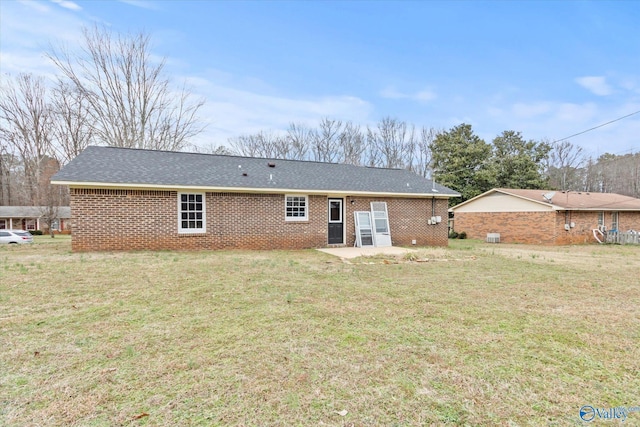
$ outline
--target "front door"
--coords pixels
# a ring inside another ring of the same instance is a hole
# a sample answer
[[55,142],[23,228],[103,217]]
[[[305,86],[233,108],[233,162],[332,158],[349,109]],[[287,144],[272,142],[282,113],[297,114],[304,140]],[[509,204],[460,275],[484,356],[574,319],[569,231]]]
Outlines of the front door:
[[343,211],[343,199],[328,199],[328,244],[344,244]]

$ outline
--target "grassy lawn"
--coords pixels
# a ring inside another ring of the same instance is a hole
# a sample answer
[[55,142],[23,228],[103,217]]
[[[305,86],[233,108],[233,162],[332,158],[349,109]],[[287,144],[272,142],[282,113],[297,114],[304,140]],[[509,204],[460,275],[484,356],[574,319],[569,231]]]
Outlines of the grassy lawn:
[[[580,425],[579,408],[587,403],[597,407],[640,406],[640,247],[592,246],[549,248],[452,240],[450,249],[424,249],[420,254],[428,263],[381,257],[345,261],[316,251],[71,253],[69,237],[42,237],[32,245],[0,246],[0,425],[114,426],[163,425],[367,426],[372,425]],[[630,413],[627,425],[640,424],[640,413]]]

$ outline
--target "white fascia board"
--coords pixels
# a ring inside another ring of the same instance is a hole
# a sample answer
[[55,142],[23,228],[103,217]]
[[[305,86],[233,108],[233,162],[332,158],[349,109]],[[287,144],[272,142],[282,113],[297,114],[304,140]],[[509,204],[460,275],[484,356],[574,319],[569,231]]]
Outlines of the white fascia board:
[[456,195],[452,195],[429,193],[404,193],[382,192],[350,191],[322,190],[289,189],[283,188],[220,187],[202,186],[167,185],[145,184],[133,184],[90,182],[60,181],[51,181],[51,184],[60,185],[66,185],[72,188],[90,188],[140,190],[148,190],[165,191],[170,190],[183,191],[216,192],[251,193],[292,194],[322,195],[343,196],[367,196],[390,197],[426,198],[447,199],[451,197],[459,197]]

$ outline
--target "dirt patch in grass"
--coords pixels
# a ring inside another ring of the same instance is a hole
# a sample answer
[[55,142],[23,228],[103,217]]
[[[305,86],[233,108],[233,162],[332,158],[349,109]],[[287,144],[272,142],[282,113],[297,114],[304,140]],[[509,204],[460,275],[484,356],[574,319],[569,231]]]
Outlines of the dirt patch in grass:
[[[0,425],[429,425],[569,425],[579,423],[579,408],[585,404],[607,407],[636,405],[640,381],[640,291],[637,279],[640,248],[604,246],[554,248],[496,245],[467,241],[454,241],[450,249],[424,249],[419,256],[435,260],[470,260],[459,262],[344,263],[318,251],[71,253],[68,240],[0,250]],[[640,419],[638,413],[628,415],[627,424]]]

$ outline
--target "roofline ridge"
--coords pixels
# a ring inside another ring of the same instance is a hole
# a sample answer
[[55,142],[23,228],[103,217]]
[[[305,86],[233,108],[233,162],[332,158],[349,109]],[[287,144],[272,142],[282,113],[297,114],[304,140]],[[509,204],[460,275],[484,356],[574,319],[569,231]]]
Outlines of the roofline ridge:
[[[408,169],[402,168],[381,167],[366,165],[357,165],[349,163],[329,162],[325,162],[316,160],[300,159],[287,159],[264,157],[245,156],[234,154],[201,153],[192,151],[179,151],[152,149],[133,147],[125,147],[98,145],[91,145],[86,148],[102,148],[149,152],[197,155],[217,157],[221,157],[243,159],[251,159],[271,161],[297,162],[302,163],[312,163],[324,165],[336,165],[348,167],[367,168],[381,170],[391,170],[412,172],[419,176],[420,175]],[[430,180],[433,181],[432,177]]]

